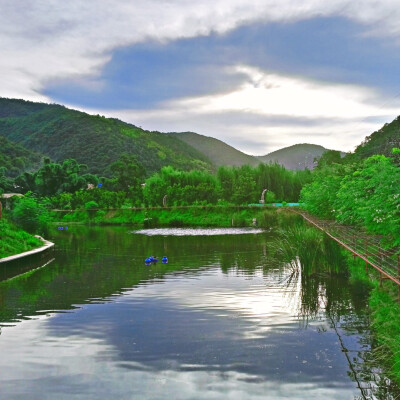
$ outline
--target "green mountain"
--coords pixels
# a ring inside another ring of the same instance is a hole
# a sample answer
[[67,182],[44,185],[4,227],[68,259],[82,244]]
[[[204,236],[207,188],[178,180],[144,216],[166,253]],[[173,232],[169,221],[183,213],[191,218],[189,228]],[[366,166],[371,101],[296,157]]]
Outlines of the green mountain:
[[[204,154],[174,136],[152,131],[147,131],[119,120],[72,110],[60,105],[29,102],[23,100],[0,98],[0,136],[6,139],[21,152],[21,149],[48,157],[58,162],[71,158],[88,165],[89,172],[101,175],[109,175],[109,165],[118,159],[122,153],[134,154],[144,166],[148,174],[155,172],[165,165],[170,165],[184,170],[193,169],[212,169],[213,165]],[[9,165],[9,158],[5,158],[5,153],[0,145],[0,153],[5,160],[3,166]]]
[[356,148],[354,153],[356,157],[361,158],[366,158],[376,154],[380,154],[384,155],[389,156],[393,147],[400,148],[400,116],[399,116],[390,123],[385,123],[382,128],[374,132],[370,135],[366,137],[362,143]]
[[40,166],[41,158],[42,158],[40,154],[29,150],[18,144],[11,142],[6,138],[0,135],[0,168],[6,168],[6,176],[15,177],[19,175],[23,172],[27,170],[32,170],[36,169]]
[[195,148],[202,153],[214,164],[217,166],[227,165],[228,166],[239,166],[247,164],[254,166],[258,165],[261,162],[255,157],[244,153],[227,144],[220,140],[210,137],[191,132],[183,132],[181,133],[168,133],[168,135],[175,137]]
[[314,159],[321,157],[322,154],[328,150],[322,146],[311,144],[297,144],[270,153],[264,156],[259,156],[258,159],[264,163],[276,162],[284,166],[285,168],[293,170],[313,169],[315,165]]

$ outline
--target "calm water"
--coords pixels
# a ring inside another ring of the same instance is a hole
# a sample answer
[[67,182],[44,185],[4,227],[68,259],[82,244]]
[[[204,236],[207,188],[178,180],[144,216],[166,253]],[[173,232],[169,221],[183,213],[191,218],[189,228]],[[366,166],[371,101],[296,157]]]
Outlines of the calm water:
[[[54,230],[51,238],[58,244],[47,266],[0,283],[0,399],[229,399],[392,399],[395,394],[372,357],[369,323],[365,310],[366,288],[351,285],[346,274],[302,276],[273,255],[274,232],[226,234],[228,232],[191,232],[191,236],[171,235],[170,231],[132,233],[127,227],[91,228],[70,225],[67,232]],[[144,259],[150,255],[169,257],[169,264],[144,265]]]

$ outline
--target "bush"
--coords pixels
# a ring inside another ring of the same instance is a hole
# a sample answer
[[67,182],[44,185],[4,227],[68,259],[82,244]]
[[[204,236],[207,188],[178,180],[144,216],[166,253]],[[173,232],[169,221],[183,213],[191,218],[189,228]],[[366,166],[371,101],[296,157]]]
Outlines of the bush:
[[12,217],[13,221],[27,231],[31,233],[42,233],[46,230],[46,226],[49,220],[48,212],[46,208],[45,208],[32,197],[27,196],[19,199],[14,208],[12,212]]
[[99,206],[97,202],[93,201],[89,201],[85,203],[85,208],[87,211],[89,215],[89,218],[92,219],[96,216],[97,210],[96,210]]

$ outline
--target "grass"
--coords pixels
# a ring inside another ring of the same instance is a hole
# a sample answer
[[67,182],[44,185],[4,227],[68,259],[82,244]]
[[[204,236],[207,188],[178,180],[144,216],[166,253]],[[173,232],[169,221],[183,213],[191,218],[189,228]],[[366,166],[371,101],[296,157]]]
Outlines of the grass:
[[15,225],[9,221],[4,215],[0,222],[0,258],[2,258],[17,254],[37,248],[43,245],[41,241]]
[[343,263],[343,256],[337,250],[336,244],[329,238],[320,231],[306,224],[301,220],[295,224],[290,224],[289,228],[279,228],[275,239],[272,243],[272,248],[276,253],[279,259],[296,267],[301,269],[301,272],[308,275],[319,274],[339,274],[344,272],[342,267]]
[[253,218],[256,218],[258,227],[266,228],[277,224],[280,219],[297,217],[291,213],[271,207],[259,208],[229,207],[221,206],[219,207],[198,207],[158,209],[142,209],[138,210],[126,209],[107,211],[100,210],[91,215],[86,211],[64,212],[66,213],[53,212],[52,219],[59,222],[74,222],[100,224],[127,224],[139,227],[159,227],[163,226],[178,227],[190,226],[193,227],[240,227],[253,226]]

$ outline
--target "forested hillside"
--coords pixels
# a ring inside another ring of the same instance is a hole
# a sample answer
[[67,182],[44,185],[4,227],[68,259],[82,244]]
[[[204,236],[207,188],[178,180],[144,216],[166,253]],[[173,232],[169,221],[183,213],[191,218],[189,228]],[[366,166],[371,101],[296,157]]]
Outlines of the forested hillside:
[[6,137],[0,136],[0,168],[6,168],[5,174],[6,176],[15,177],[27,170],[35,169],[39,167],[41,158],[41,155],[30,150],[26,149],[20,145],[9,141]]
[[[192,169],[212,169],[212,164],[203,154],[184,142],[172,136],[157,132],[146,131],[135,126],[116,119],[95,116],[69,109],[60,105],[37,103],[20,100],[0,98],[0,136],[6,137],[10,141],[19,145],[19,149],[24,148],[41,154],[59,162],[71,158],[88,165],[88,172],[100,175],[110,175],[109,166],[120,158],[122,153],[134,154],[144,167],[148,175],[159,170],[162,166],[169,165],[185,170]],[[0,154],[5,157],[2,147],[0,145]]]
[[195,148],[201,152],[217,166],[241,166],[246,164],[255,166],[262,162],[255,157],[244,153],[227,144],[220,140],[191,132],[183,132],[181,133],[168,133],[171,135],[181,140]]
[[356,158],[366,158],[376,154],[390,156],[393,147],[400,147],[400,116],[399,116],[390,123],[384,124],[382,128],[374,132],[370,135],[366,137],[364,141],[356,148],[355,153]]

